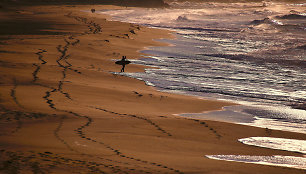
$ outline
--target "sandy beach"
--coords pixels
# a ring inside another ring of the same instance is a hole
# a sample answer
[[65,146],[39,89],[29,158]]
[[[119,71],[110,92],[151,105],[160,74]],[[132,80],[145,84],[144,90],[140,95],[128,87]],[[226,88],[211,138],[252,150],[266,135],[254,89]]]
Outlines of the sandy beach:
[[[131,24],[107,20],[107,16],[96,13],[89,13],[90,9],[105,9],[124,8],[115,6],[81,5],[71,6],[60,5],[56,6],[3,7],[0,10],[0,139],[0,173],[133,173],[137,174],[148,173],[197,173],[232,174],[247,173],[291,174],[306,172],[298,169],[212,160],[204,155],[230,154],[235,155],[283,155],[299,157],[303,155],[298,153],[248,146],[236,141],[241,138],[254,137],[268,137],[291,138],[305,140],[304,134],[272,130],[221,122],[185,118],[174,115],[181,113],[196,113],[222,109],[222,107],[236,104],[221,101],[203,100],[194,97],[160,92],[141,81],[123,76],[115,72],[120,72],[121,67],[114,62],[124,56],[130,59],[137,59],[144,55],[138,51],[151,46],[166,46],[166,44],[154,41],[154,39],[173,37],[170,32]],[[130,64],[125,67],[125,72],[142,72],[147,67]]]

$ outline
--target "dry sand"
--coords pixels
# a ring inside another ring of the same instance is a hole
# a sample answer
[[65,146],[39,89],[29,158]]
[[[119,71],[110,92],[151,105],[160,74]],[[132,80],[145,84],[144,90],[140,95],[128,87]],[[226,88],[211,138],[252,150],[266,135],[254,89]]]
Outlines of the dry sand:
[[[172,114],[191,112],[200,112],[219,109],[232,103],[203,100],[190,97],[159,92],[140,81],[110,73],[120,71],[121,67],[115,64],[113,59],[120,59],[124,54],[128,59],[141,57],[139,50],[149,46],[164,45],[151,40],[158,38],[172,37],[168,32],[120,22],[107,21],[105,16],[95,13],[87,13],[80,10],[119,8],[114,6],[41,6],[36,7],[0,8],[0,114],[0,173],[116,173],[216,173],[220,174],[227,173],[302,173],[302,170],[279,167],[219,161],[208,159],[205,155],[223,154],[250,155],[285,155],[302,156],[297,153],[259,148],[241,144],[236,139],[254,136],[268,136],[288,138],[305,139],[303,134],[275,131],[221,122],[197,120],[179,117]],[[131,64],[126,67],[126,72],[136,72],[143,71],[145,67]]]

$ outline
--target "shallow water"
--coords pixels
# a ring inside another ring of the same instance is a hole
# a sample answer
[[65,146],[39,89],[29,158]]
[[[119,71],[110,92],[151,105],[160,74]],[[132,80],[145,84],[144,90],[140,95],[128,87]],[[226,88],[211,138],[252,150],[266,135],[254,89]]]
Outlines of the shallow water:
[[218,121],[222,121],[252,126],[277,130],[281,130],[306,134],[305,118],[306,116],[304,110],[293,109],[289,107],[283,106],[274,106],[258,105],[250,103],[244,103],[244,105],[232,106],[226,107],[221,111],[216,111],[201,113],[189,113],[179,114],[180,116],[199,119],[208,119]]
[[207,158],[218,160],[232,161],[236,162],[251,163],[265,165],[278,166],[294,168],[301,169],[306,169],[306,165],[305,167],[306,162],[306,158],[301,157],[287,156],[257,156],[239,155],[206,155]]
[[[306,102],[306,11],[306,4],[271,3],[264,4],[258,3],[172,3],[169,9],[138,9],[130,8],[122,10],[107,10],[101,12],[112,16],[113,20],[125,21],[160,28],[169,29],[175,31],[177,39],[173,40],[161,40],[174,45],[170,47],[155,47],[142,52],[154,55],[133,61],[133,63],[159,67],[159,69],[147,69],[145,73],[128,73],[124,74],[144,81],[160,90],[187,94],[201,97],[234,101],[247,107],[242,109],[230,108],[220,113],[213,112],[207,114],[197,115],[197,118],[211,118],[214,114],[216,119],[247,124],[255,126],[306,133],[306,111],[289,107],[294,104]],[[224,117],[230,113],[231,117]]]

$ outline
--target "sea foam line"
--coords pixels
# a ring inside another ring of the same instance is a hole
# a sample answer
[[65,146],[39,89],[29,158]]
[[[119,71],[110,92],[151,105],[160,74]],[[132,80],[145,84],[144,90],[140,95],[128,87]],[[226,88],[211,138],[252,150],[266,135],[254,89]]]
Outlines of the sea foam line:
[[299,152],[305,154],[306,154],[306,140],[287,139],[283,138],[265,137],[251,137],[247,138],[239,139],[238,141],[244,144],[250,145],[267,148],[281,150],[289,151],[294,152]]
[[306,169],[306,165],[305,167],[306,162],[306,158],[301,157],[289,156],[258,156],[240,155],[207,155],[205,156],[211,159],[220,160],[239,162],[266,165],[277,166],[294,168],[301,169]]
[[[275,156],[261,156],[239,155],[206,155],[207,158],[218,160],[230,161],[248,163],[267,165],[287,167],[301,169],[306,169],[306,157],[286,156],[277,155]],[[265,137],[250,137],[248,138],[239,139],[238,141],[244,143],[242,144],[250,145],[267,148],[273,149],[284,150],[293,152],[297,152],[301,153],[306,154],[306,140],[287,139],[283,138]]]

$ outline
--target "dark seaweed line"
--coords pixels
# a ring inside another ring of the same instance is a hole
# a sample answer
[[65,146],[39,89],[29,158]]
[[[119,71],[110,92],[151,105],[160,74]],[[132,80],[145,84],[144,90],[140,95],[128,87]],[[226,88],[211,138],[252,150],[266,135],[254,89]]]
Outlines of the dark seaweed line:
[[[88,121],[85,125],[81,126],[82,129],[88,126],[92,123],[92,119],[90,117],[86,116],[81,116],[73,112],[64,110],[61,110],[55,107],[56,106],[52,103],[53,101],[48,98],[51,96],[51,92],[47,91],[46,94],[47,95],[43,97],[46,101],[46,102],[49,106],[51,108],[55,110],[68,113],[81,118],[86,118]],[[54,132],[55,137],[61,142],[66,145],[66,147],[70,150],[82,154],[80,155],[85,155],[89,156],[87,154],[81,153],[71,147],[66,141],[61,138],[60,137],[58,133],[60,130],[62,126],[63,122],[63,120],[61,120],[58,127],[57,128]],[[108,161],[113,161],[113,160],[105,158],[97,157],[100,159]],[[86,138],[87,140],[91,139],[84,136],[81,136],[81,138]],[[120,162],[116,161],[118,162],[116,163],[122,163]],[[128,169],[131,170],[135,170],[133,169]],[[57,89],[53,89],[53,91],[55,90]],[[117,169],[115,170],[119,170],[121,169]],[[78,129],[80,129],[79,127]]]
[[[63,53],[59,60],[56,61],[59,65],[59,66],[64,68],[63,73],[63,79],[66,77],[66,73],[67,69],[71,70],[80,74],[82,73],[77,70],[75,70],[70,67],[72,66],[67,60],[68,56],[70,55],[65,55],[69,45],[73,45],[73,46],[80,42],[78,39],[74,42],[70,42],[65,39],[65,41],[67,44],[62,51],[60,45],[58,48],[59,52]],[[45,99],[47,103],[52,109],[56,109],[54,105],[50,99],[48,98],[50,97],[52,92],[60,91],[62,93],[67,95],[69,93],[63,93],[62,90],[63,80],[61,81],[59,82],[58,89],[47,87],[51,89],[51,90],[46,92],[46,94],[43,98]],[[58,126],[54,132],[55,137],[61,141],[61,142],[67,146],[67,148],[73,151],[76,151],[68,145],[68,143],[63,140],[58,134],[63,124],[63,119],[65,118],[62,118]],[[11,91],[11,95],[15,102],[17,104],[21,107],[22,107],[17,100],[16,96],[16,92],[17,84],[15,80],[14,87]],[[37,64],[32,64],[37,67],[32,74],[33,76],[33,80],[34,84],[37,81],[38,77],[37,75],[41,67]],[[46,61],[42,59],[44,57],[40,54],[47,51],[43,50],[42,50],[36,53],[39,57],[37,58],[41,61],[42,61],[41,65],[48,63]],[[68,65],[69,66],[64,66],[59,62],[63,59]],[[18,124],[17,128],[12,132],[16,132],[21,126],[21,124]],[[120,170],[120,169],[111,169],[115,172],[121,171]],[[45,85],[37,84],[38,85],[46,87]],[[107,164],[103,166],[107,167]],[[72,36],[69,38],[72,39]],[[70,98],[69,95],[68,98]]]
[[[60,51],[61,55],[56,61],[59,66],[63,68],[62,75],[63,75],[62,80],[59,81],[57,89],[40,84],[36,84],[45,87],[50,88],[50,90],[46,91],[46,95],[42,97],[46,100],[46,102],[50,108],[57,110],[54,105],[52,100],[50,99],[51,93],[59,91],[60,93],[64,94],[65,97],[71,100],[71,98],[69,94],[62,91],[62,89],[63,83],[66,77],[66,73],[67,69],[73,70],[73,71],[78,73],[80,74],[82,73],[78,71],[71,68],[72,64],[70,64],[67,60],[68,56],[70,55],[66,55],[68,50],[69,46],[70,45],[74,46],[80,42],[80,40],[76,39],[75,41],[71,41],[71,42],[66,39],[63,39],[66,43],[64,47],[61,46],[63,45],[59,45],[58,44],[57,49],[59,53]],[[69,150],[78,152],[74,149],[64,140],[58,134],[62,126],[64,117],[60,120],[58,127],[54,131],[54,133],[55,137],[64,144],[66,145]],[[39,60],[41,60],[43,64],[48,63],[41,58],[44,57],[40,54],[47,51],[44,50],[40,50],[42,51],[35,53],[39,56]],[[37,78],[35,78],[40,68],[38,65],[38,68],[34,71],[33,75],[35,80],[32,81],[35,82]],[[66,66],[62,65],[60,61],[62,61],[63,59],[68,66]],[[71,36],[67,39],[74,40],[73,36]]]
[[[18,152],[8,151],[4,149],[0,149],[0,155],[5,155],[8,157],[10,157],[8,161],[9,161],[10,167],[11,169],[13,166],[14,172],[8,169],[7,173],[20,173],[21,166],[31,166],[32,168],[32,172],[35,173],[45,173],[43,170],[47,170],[46,173],[49,173],[51,172],[48,169],[43,168],[43,167],[38,161],[38,160],[50,163],[48,164],[44,164],[50,168],[55,168],[55,164],[70,165],[78,165],[76,166],[85,168],[91,172],[89,173],[97,173],[106,174],[106,172],[102,171],[97,167],[102,166],[111,168],[110,166],[103,164],[95,162],[73,159],[60,156],[58,154],[54,154],[51,152],[43,152],[45,153],[29,151],[24,153],[22,152],[16,153]],[[30,161],[34,158],[35,158],[35,162],[37,165],[33,165],[33,162]],[[35,170],[34,172],[33,167],[35,166]],[[3,167],[0,171],[4,169],[5,170]],[[112,170],[115,171],[117,170]]]
[[[49,62],[47,62],[47,61],[42,58],[45,56],[41,55],[46,52],[47,52],[47,51],[43,49],[39,49],[39,51],[34,54],[37,54],[38,55],[38,59],[41,61],[40,65],[36,64],[32,64],[37,67],[32,74],[33,75],[33,79],[32,81],[34,84],[46,87],[52,89],[52,91],[56,90],[56,89],[51,87],[42,85],[36,82],[39,79],[38,76],[37,76],[41,68],[41,66]],[[59,92],[66,96],[66,97],[71,99],[68,93],[64,93],[61,89],[61,85],[60,88]]]
[[[55,110],[68,113],[80,118],[86,118],[88,121],[83,125],[75,130],[80,137],[93,142],[96,143],[98,143],[102,145],[108,149],[112,151],[117,155],[124,158],[137,161],[140,162],[157,166],[158,167],[160,167],[171,170],[178,173],[183,173],[178,170],[174,170],[173,168],[170,168],[161,164],[159,164],[152,162],[150,164],[150,162],[139,159],[138,159],[124,155],[119,150],[115,149],[108,145],[103,142],[99,141],[99,142],[89,137],[86,137],[83,131],[84,128],[90,126],[90,125],[92,122],[92,118],[88,116],[83,116],[71,111],[63,110],[61,110],[55,107],[56,106],[52,103],[53,101],[48,98],[51,96],[51,91],[47,91],[46,94],[47,95],[43,97],[46,101],[46,102],[49,106],[51,108]],[[54,88],[53,92],[55,90]]]
[[[62,92],[62,88],[63,88],[64,81],[60,80],[58,85],[58,89],[57,90]],[[65,94],[67,98],[70,98],[68,99],[72,100],[69,95],[68,93],[64,93],[64,92],[61,94]],[[64,72],[62,73],[65,74]],[[67,70],[63,70],[65,71]]]
[[[35,85],[41,86],[47,88],[51,89],[50,90],[50,91],[45,92],[46,94],[43,98],[47,100],[50,100],[47,98],[49,98],[51,94],[49,93],[57,92],[57,91],[64,95],[65,97],[71,100],[72,100],[69,95],[69,94],[62,91],[60,91],[57,89],[53,87],[50,87],[50,86],[38,83],[35,83]],[[62,83],[61,85],[62,81],[59,81],[59,83],[58,88],[59,88],[61,89],[63,84]],[[49,104],[52,104],[48,102],[46,102]],[[49,101],[52,102],[52,100]]]
[[[61,142],[71,151],[75,152],[82,155],[91,156],[91,155],[86,154],[82,153],[77,150],[73,148],[63,139],[59,136],[59,132],[63,125],[64,119],[67,117],[63,116],[60,121],[57,128],[54,131],[54,136]],[[115,172],[121,172],[125,173],[126,172],[122,171],[119,169],[115,167],[112,167],[112,165],[108,165],[100,163],[99,165],[101,165],[105,167],[110,168]],[[105,160],[107,159],[103,158],[99,157],[99,159]]]
[[[118,164],[122,164],[126,165],[135,166],[137,169],[142,168],[146,169],[150,169],[150,168],[142,166],[136,164],[132,164],[125,162],[123,162],[119,161],[106,158],[98,157],[100,156],[95,156],[87,154],[82,153],[82,155],[86,155],[87,156],[96,158],[106,161],[112,162]],[[124,167],[109,165],[110,166],[114,166],[110,168],[118,169],[117,170],[122,172],[128,174],[130,173],[123,171],[121,171],[120,167],[121,168],[122,168],[126,169],[130,171],[135,171],[136,169],[134,168]],[[139,172],[148,173],[148,174],[152,172],[147,172],[142,170],[138,170]],[[161,172],[159,171],[155,171],[159,173]],[[86,139],[88,140],[87,137]]]
[[[22,125],[23,124],[22,119],[34,119],[41,118],[45,116],[45,114],[39,113],[35,113],[25,112],[10,110],[5,108],[4,106],[0,105],[0,111],[3,113],[0,118],[1,122],[2,120],[6,120],[6,122],[10,122],[14,120],[17,121],[17,124],[15,129],[10,132],[11,134],[15,133],[21,129]],[[3,133],[2,135],[4,135]],[[6,135],[8,135],[7,133]]]
[[[6,115],[10,115],[9,114],[13,115],[15,120],[20,120],[22,116],[29,118],[35,117],[36,118],[40,118],[44,116],[49,116],[45,114],[35,113],[31,113],[16,111],[12,111],[7,109],[0,105],[1,112],[2,111],[4,111]],[[58,124],[57,128],[53,132],[56,138],[65,145],[68,149],[72,151],[80,154],[83,155],[92,156],[90,155],[84,154],[72,148],[65,140],[60,137],[59,132],[63,125],[63,122],[66,117],[67,116],[62,116]],[[105,166],[103,167],[108,167],[115,172],[120,172],[126,173],[117,168],[119,167],[117,166],[113,166],[109,164],[110,165],[103,164],[101,163],[99,164]],[[107,161],[111,161],[113,160],[107,159],[103,159],[105,158],[97,157],[100,159]],[[10,133],[15,133],[15,130],[14,130]],[[127,168],[125,169],[132,170],[136,170]],[[0,117],[0,119],[4,119],[4,117]],[[112,161],[118,163],[120,163],[121,162]],[[6,134],[0,134],[3,135],[8,135]]]
[[[43,86],[51,89],[52,90],[48,92],[47,91],[46,96],[42,97],[48,99],[49,95],[50,97],[50,92],[54,92],[58,91],[68,98],[69,99],[71,99],[68,93],[63,92],[62,89],[62,83],[60,80],[58,87],[58,89],[57,89],[50,87],[42,85],[38,83],[36,83],[36,82],[38,78],[37,73],[38,75],[39,70],[40,70],[42,65],[48,63],[48,62],[43,59],[43,57],[42,53],[47,52],[47,51],[43,49],[39,49],[40,51],[36,53],[39,57],[38,58],[42,63],[40,65],[34,64],[33,65],[37,67],[35,71],[32,73],[33,77],[33,78],[32,82],[37,85]],[[53,103],[49,103],[53,100],[46,102],[50,104],[51,106],[52,104]]]
[[[10,114],[6,111],[5,113],[1,113],[0,118],[1,121],[3,119],[6,118],[6,115],[8,115]],[[0,132],[0,136],[6,135],[10,134],[8,133]],[[0,105],[0,108],[3,109],[4,109],[4,107]],[[10,121],[8,118],[7,119],[7,121]],[[19,125],[15,126],[17,127]],[[16,129],[18,128],[14,128]],[[1,111],[2,111],[2,110],[1,109]],[[11,132],[12,134],[12,131]]]
[[155,127],[155,128],[163,133],[169,135],[167,136],[172,136],[172,135],[163,129],[158,125],[151,120],[147,118],[139,116],[127,114],[116,113],[116,112],[111,111],[101,108],[89,106],[91,108],[92,108],[103,111],[109,113],[121,116],[126,116],[138,119],[143,120]]
[[[62,47],[62,45],[58,45],[57,48],[58,52],[62,53],[61,54],[59,58],[56,61],[58,65],[58,66],[63,68],[62,72],[62,76],[63,76],[61,80],[60,80],[58,84],[58,89],[57,87],[56,91],[52,91],[54,92],[58,91],[64,95],[64,96],[70,100],[72,100],[68,92],[63,92],[62,88],[63,84],[64,83],[66,78],[66,74],[68,69],[78,73],[80,74],[82,73],[77,70],[75,70],[71,68],[73,66],[67,60],[70,55],[67,55],[67,52],[70,45],[74,45],[73,46],[80,42],[78,39],[75,41],[73,41],[71,42],[66,39],[63,40],[66,42],[66,45]],[[65,66],[60,62],[63,61],[68,65],[66,66]],[[71,40],[75,39],[71,36],[68,38]]]
[[[20,115],[20,112],[10,112],[15,114],[12,115],[14,115],[14,119],[18,121],[17,122],[15,129],[14,127],[14,130],[10,131],[10,133],[0,133],[0,137],[2,135],[6,135],[13,134],[17,132],[21,129],[22,125],[22,122],[19,117],[20,117],[21,113]],[[5,116],[10,114],[9,110],[5,109],[4,107],[0,105],[1,112],[2,111],[4,110],[5,113],[1,115],[0,120],[5,119],[3,118],[7,117]],[[11,121],[8,117],[7,120],[7,121]]]
[[[47,152],[43,153],[39,153],[37,154],[41,156],[40,157],[52,159],[59,160],[63,163],[66,163],[66,165],[72,165],[69,162],[77,163],[78,165],[82,165],[88,168],[92,172],[96,172],[104,174],[106,174],[107,173],[103,171],[98,168],[99,166],[103,166],[107,168],[111,168],[110,165],[106,165],[101,163],[93,162],[88,162],[83,160],[79,160],[68,158],[62,157],[56,154],[54,157],[50,155],[50,152]],[[115,172],[118,170],[112,170]]]
[[58,124],[58,126],[54,131],[54,133],[53,131],[55,137],[66,146],[69,150],[79,153],[78,151],[74,149],[63,139],[59,136],[59,132],[63,125],[63,122],[65,118],[65,116],[62,116]]
[[41,50],[35,53],[36,54],[38,55],[38,60],[42,62],[39,64],[34,64],[36,63],[32,64],[37,67],[36,68],[32,74],[33,75],[33,79],[32,82],[35,82],[39,79],[37,75],[38,74],[40,70],[42,65],[47,63],[48,62],[43,59],[43,55],[41,55],[45,52],[47,52],[46,50],[40,49],[38,50]]
[[[115,170],[119,172],[122,172],[126,174],[130,174],[129,173],[125,171],[121,171],[123,170],[119,168],[123,168],[131,171],[135,171],[137,169],[126,167],[114,166],[110,164],[108,165],[106,166],[108,166]],[[103,160],[116,163],[118,164],[122,164],[131,165],[131,164],[118,161],[105,158],[100,157],[98,156],[94,156],[86,154],[84,154],[82,155],[87,155],[88,156],[97,158]],[[137,167],[141,167],[136,165],[135,165]],[[140,170],[138,170],[141,172],[144,172]]]
[[16,94],[17,82],[15,78],[14,80],[14,85],[12,89],[11,88],[11,93],[10,94],[14,101],[19,107],[24,108],[19,102],[17,99]]
[[[119,151],[120,150],[116,150],[111,147],[107,145],[102,142],[98,142],[88,137],[86,137],[82,130],[83,129],[86,127],[90,126],[90,125],[92,122],[92,118],[87,116],[82,116],[78,114],[71,111],[57,109],[52,102],[52,100],[50,101],[51,100],[47,101],[47,102],[51,108],[56,110],[58,111],[65,112],[71,114],[80,118],[86,118],[88,121],[83,125],[75,130],[80,137],[93,142],[101,144],[106,147],[106,148],[111,150],[117,154],[118,152],[121,154]],[[78,151],[72,148],[66,141],[61,138],[60,137],[58,133],[60,130],[63,124],[63,120],[62,118],[59,124],[59,125],[54,132],[55,137],[61,142],[66,145],[66,147],[70,150],[82,154],[80,155],[85,155],[90,156],[92,155],[85,154]],[[115,161],[110,159],[99,157],[96,158],[100,159],[113,162],[121,163],[123,162]],[[129,174],[124,171],[122,171],[119,169],[119,166],[110,167],[112,168],[112,170],[120,171],[124,173]],[[130,169],[126,167],[126,169],[133,171],[136,169]],[[141,161],[138,159],[136,159],[136,161]],[[131,164],[125,163],[126,164],[130,165]],[[105,168],[107,166],[106,164]],[[51,102],[51,107],[50,105]],[[130,158],[133,159],[135,158]],[[110,164],[109,166],[111,166]]]
[[62,65],[60,62],[61,60],[66,58],[70,55],[66,55],[66,53],[70,44],[70,42],[68,42],[65,38],[66,45],[62,47],[62,45],[59,45],[56,47],[59,53],[60,51],[61,55],[56,61],[59,66],[64,68],[67,66]]
[[[138,165],[136,164],[132,164],[125,162],[118,161],[105,158],[97,157],[96,158],[108,161],[118,163],[116,164],[121,164],[132,165],[136,167],[137,169],[142,168],[146,169],[150,169],[150,168],[143,166]],[[124,168],[131,171],[135,171],[136,169],[133,168],[123,167]],[[143,170],[138,170],[139,172],[148,173],[148,174],[152,172],[148,172],[147,170],[147,172]],[[157,173],[161,173],[161,171],[156,171]],[[120,166],[116,166],[114,167],[118,167]]]
[[215,134],[218,139],[222,138],[222,135],[221,135],[213,128],[209,126],[206,122],[199,120],[195,119],[191,119],[185,118],[185,119],[193,121],[198,123],[204,126],[210,130],[211,132]]
[[[59,132],[61,129],[63,125],[63,122],[65,118],[65,116],[63,116],[60,121],[57,128],[53,131],[55,137],[61,142],[71,151],[78,153],[82,155],[90,156],[90,155],[82,153],[77,150],[72,148],[65,140],[60,137]],[[69,111],[61,110],[56,108],[52,102],[52,100],[47,100],[47,102],[52,109],[63,112],[68,112],[69,114]],[[119,172],[118,171],[125,173],[126,172],[122,171],[121,170],[111,166],[112,165],[100,164],[101,165],[105,166],[103,167],[108,167],[115,172]],[[99,159],[105,160],[107,159],[103,158],[99,157]],[[48,98],[50,95],[51,94],[47,92]],[[110,161],[112,160],[107,160]]]
[[69,14],[65,15],[67,17],[72,18],[87,25],[87,26],[89,30],[89,32],[85,32],[85,34],[97,34],[101,32],[102,32],[102,27],[98,24],[93,21],[88,21],[88,19],[84,17],[70,15],[73,13],[67,13]]
[[[78,114],[71,111],[59,110],[61,111],[69,113],[78,117],[85,117],[88,121],[87,123],[76,130],[77,134],[79,134],[79,136],[93,142],[96,142],[104,146],[108,149],[114,152],[115,154],[128,159],[134,160],[145,163],[148,163],[155,166],[160,167],[174,171],[178,173],[182,173],[181,172],[160,164],[154,163],[149,163],[149,162],[138,159],[132,158],[134,157],[129,157],[122,154],[119,150],[115,149],[108,145],[102,142],[97,142],[97,141],[85,136],[85,135],[82,130],[91,124],[92,120],[90,117],[86,116],[82,116]],[[62,55],[59,59],[58,62],[58,64],[60,60],[65,59],[67,58],[66,54],[66,50],[67,52],[69,42],[66,39],[66,46],[62,47],[65,49],[61,49],[61,45],[57,47],[60,53],[61,51]],[[171,134],[162,129],[157,125],[150,120],[147,121],[146,118],[135,116],[137,115],[126,115],[128,116],[140,119],[145,120],[156,127],[156,128],[169,136],[171,136]],[[59,109],[55,108],[53,103],[52,102],[49,98],[51,94],[51,92],[55,92],[54,90],[52,91],[48,91],[46,92],[46,96],[44,97],[51,108],[58,110]],[[114,112],[109,112],[112,113],[116,113]],[[65,66],[61,66],[64,67],[65,69]]]
[[[65,41],[68,45],[67,44],[67,49],[66,49],[64,54],[66,54],[66,52],[67,52],[70,45],[74,46],[78,44],[80,41],[80,40],[73,37],[74,36],[70,36],[67,38],[71,40],[72,41],[68,41],[66,38]],[[68,59],[70,55],[66,55],[68,56],[63,57],[63,61],[69,66],[66,66],[67,68],[68,69],[79,74],[83,74],[81,72],[76,69],[70,68],[72,67],[72,63],[71,65],[67,60]],[[61,53],[63,54],[62,51]],[[74,40],[76,41],[73,41]]]
[[[0,153],[13,154],[15,155],[13,156],[19,156],[22,160],[23,161],[27,161],[24,159],[28,159],[33,157],[34,155],[38,161],[37,155],[38,156],[40,156],[42,161],[50,161],[50,162],[62,164],[67,165],[71,165],[71,162],[73,165],[82,166],[85,168],[86,168],[92,172],[97,173],[107,173],[99,169],[99,165],[100,166],[111,169],[113,172],[111,173],[118,173],[118,172],[122,173],[129,174],[129,172],[123,171],[120,168],[120,166],[116,166],[109,164],[105,164],[98,162],[89,161],[74,159],[61,156],[57,154],[55,154],[51,152],[43,152],[45,153],[38,152],[36,153],[32,151],[27,152],[33,155],[27,156],[26,157],[24,153],[20,154],[17,154],[16,152],[8,151],[4,150],[6,149],[0,149]],[[136,172],[137,170],[135,169],[124,168],[130,171]],[[145,173],[145,171],[140,170],[137,171],[141,172]]]
[[86,124],[83,125],[75,130],[80,137],[86,139],[95,143],[98,143],[102,145],[108,149],[112,151],[117,155],[124,158],[140,162],[147,164],[153,165],[159,167],[173,171],[179,173],[183,173],[178,170],[176,170],[172,168],[170,168],[164,165],[152,162],[150,162],[143,160],[132,157],[125,155],[117,149],[115,149],[109,145],[103,142],[95,140],[92,138],[86,136],[83,130],[86,127],[90,126],[90,125],[92,122],[92,118],[91,118],[87,116],[82,116],[74,112],[70,111],[62,111],[67,112],[78,117],[82,117],[87,119],[88,120]]
[[[65,46],[59,45],[56,47],[59,53],[60,51],[61,55],[56,61],[59,66],[63,68],[66,68],[70,70],[79,74],[81,74],[81,72],[75,69],[71,68],[72,67],[72,63],[71,65],[67,60],[70,55],[68,54],[67,56],[67,52],[68,50],[70,45],[74,46],[80,42],[79,38],[74,41],[69,41],[66,39],[64,39],[65,43],[66,43]],[[60,62],[63,61],[67,64],[69,65],[65,66]],[[72,40],[75,38],[72,36],[71,36],[67,39]]]
[[13,134],[19,131],[21,128],[23,124],[19,117],[20,117],[20,113],[16,113],[14,116],[14,119],[17,120],[17,124],[16,128],[12,131],[10,132]]
[[48,63],[44,60],[42,55],[41,54],[48,51],[41,49],[39,49],[40,51],[34,54],[36,54],[40,57],[37,58],[43,63],[40,64],[45,64]]
[[[133,160],[144,163],[149,164],[166,169],[179,173],[183,173],[178,170],[175,170],[166,166],[152,162],[150,164],[150,162],[123,155],[119,150],[115,149],[108,145],[103,142],[99,142],[91,138],[87,137],[85,137],[85,135],[82,130],[90,125],[93,119],[87,116],[82,116],[78,114],[71,111],[61,110],[57,109],[49,98],[52,92],[56,92],[53,89],[52,91],[48,91],[46,92],[46,96],[43,97],[52,109],[53,109],[69,113],[75,116],[80,117],[87,118],[88,122],[75,130],[79,136],[93,142],[98,143],[102,145],[108,149],[112,151],[117,155],[121,157]],[[70,43],[65,39],[66,44],[67,45],[63,47],[63,51],[61,48],[62,46],[60,45],[57,47],[58,51],[62,53],[61,57],[57,60],[58,66],[66,68],[59,62],[63,59],[66,59],[70,56],[66,56],[66,52]],[[82,21],[87,24],[91,24],[95,29],[96,30],[92,30],[89,26],[91,33],[96,34],[101,31],[101,27],[97,24],[96,24],[92,21],[88,23],[86,18],[78,17],[73,17],[74,18],[79,21]],[[68,13],[67,17],[72,17]],[[138,117],[133,115],[132,117]],[[167,135],[171,136],[171,133]],[[162,130],[164,129],[159,128]]]
[[32,82],[37,85],[45,87],[50,88],[52,92],[54,92],[58,91],[64,95],[69,99],[71,99],[68,93],[63,92],[62,89],[61,84],[59,85],[59,89],[61,90],[58,90],[54,88],[44,85],[37,83],[36,81],[39,79],[38,76],[37,76],[41,68],[41,66],[47,63],[49,63],[43,59],[43,57],[42,53],[47,52],[47,51],[43,49],[39,49],[40,51],[36,53],[35,54],[39,55],[38,59],[43,63],[37,64],[32,64],[37,67],[32,74],[33,75],[33,79]]
[[73,37],[75,36],[70,35],[72,36],[67,37],[71,40],[75,39],[75,41],[70,43],[72,44],[70,45],[74,46],[78,44],[79,42],[80,44],[80,40],[76,38]]
[[[112,151],[117,155],[124,158],[140,162],[147,164],[149,164],[166,169],[173,171],[177,173],[183,173],[178,170],[176,170],[172,168],[170,168],[164,165],[152,162],[150,162],[139,159],[132,157],[127,156],[120,152],[119,150],[115,149],[108,145],[103,142],[99,141],[99,142],[89,137],[86,137],[83,131],[84,128],[90,126],[90,125],[92,122],[92,118],[87,116],[82,116],[78,114],[71,111],[63,110],[61,110],[55,107],[54,103],[53,105],[53,100],[52,100],[48,98],[51,96],[51,93],[56,91],[56,89],[54,89],[50,91],[47,91],[45,96],[43,97],[46,101],[46,102],[49,106],[51,108],[58,111],[65,112],[71,114],[80,118],[86,118],[88,121],[83,125],[75,130],[80,137],[93,142],[98,143],[102,145],[108,149]],[[132,117],[134,117],[133,115]]]
[[46,100],[46,102],[49,106],[51,108],[56,110],[57,109],[53,106],[55,105],[53,104],[51,99],[48,98],[51,96],[51,92],[53,92],[57,90],[55,89],[51,90],[53,91],[47,91],[45,96],[42,97]]
[[32,82],[36,82],[38,80],[38,76],[37,75],[40,70],[40,66],[36,64],[34,64],[32,65],[37,67],[36,68],[32,74],[33,75],[33,79]]

